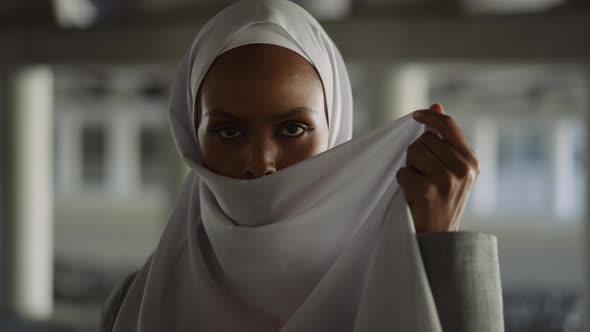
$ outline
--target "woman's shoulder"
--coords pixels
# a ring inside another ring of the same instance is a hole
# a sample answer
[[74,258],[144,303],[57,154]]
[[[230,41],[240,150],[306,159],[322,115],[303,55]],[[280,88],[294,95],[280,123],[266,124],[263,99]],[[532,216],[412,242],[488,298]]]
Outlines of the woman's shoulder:
[[119,283],[117,287],[113,290],[105,302],[101,313],[100,322],[100,332],[111,332],[114,326],[115,321],[120,308],[125,297],[127,293],[137,274],[137,270],[126,277],[125,277],[123,281]]

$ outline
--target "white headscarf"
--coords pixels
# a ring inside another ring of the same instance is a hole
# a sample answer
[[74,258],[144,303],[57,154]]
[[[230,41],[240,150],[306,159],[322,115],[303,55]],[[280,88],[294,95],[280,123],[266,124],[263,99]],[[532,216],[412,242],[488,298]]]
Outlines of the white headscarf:
[[[285,0],[244,0],[226,8],[204,26],[181,63],[174,87],[170,109],[170,123],[178,149],[192,169],[156,250],[137,275],[122,304],[114,329],[118,332],[192,331],[203,332],[233,331],[254,332],[440,331],[440,325],[417,245],[411,215],[395,178],[396,171],[404,164],[406,147],[423,132],[424,128],[408,116],[352,141],[352,98],[348,76],[340,53],[316,20],[298,6]],[[267,43],[290,49],[304,57],[315,66],[324,85],[329,123],[329,150],[274,174],[252,180],[239,180],[215,174],[202,167],[195,125],[194,103],[200,84],[214,59],[228,49],[251,43]]]

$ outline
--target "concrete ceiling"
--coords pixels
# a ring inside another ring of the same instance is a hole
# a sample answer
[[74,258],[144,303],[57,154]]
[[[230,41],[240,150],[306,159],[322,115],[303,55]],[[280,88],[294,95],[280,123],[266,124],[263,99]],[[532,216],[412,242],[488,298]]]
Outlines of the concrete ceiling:
[[0,3],[0,27],[2,26],[18,24],[22,22],[41,22],[44,24],[53,20],[52,2],[48,0],[2,0]]
[[[410,8],[416,8],[427,11],[436,10],[443,8],[457,8],[461,7],[483,5],[485,8],[510,4],[516,8],[515,4],[519,3],[529,7],[535,4],[567,3],[573,6],[588,6],[588,1],[579,0],[436,0],[321,0],[322,7],[336,7],[343,4],[352,8],[353,12],[383,12],[403,10]],[[128,0],[124,1],[116,0],[64,0],[69,3],[89,2],[99,8],[100,16],[105,17],[117,16],[121,14],[135,14],[139,13],[153,15],[165,15],[178,12],[188,14],[212,13],[235,0]],[[45,24],[49,21],[55,21],[53,2],[62,0],[1,0],[0,5],[0,27],[10,25],[22,25],[39,23]],[[319,0],[292,0],[299,3],[313,11],[313,7],[319,7]],[[325,6],[328,2],[331,6]]]

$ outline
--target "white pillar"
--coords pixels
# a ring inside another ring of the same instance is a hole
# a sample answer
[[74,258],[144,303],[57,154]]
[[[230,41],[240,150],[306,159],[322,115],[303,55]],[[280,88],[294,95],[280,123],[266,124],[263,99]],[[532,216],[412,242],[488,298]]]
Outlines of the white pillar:
[[116,195],[125,196],[140,190],[141,182],[141,174],[139,136],[139,131],[140,127],[137,120],[133,118],[133,114],[127,114],[127,112],[122,111],[114,114],[110,123],[108,123],[110,135],[110,139],[108,145],[109,157],[108,176],[111,187]]
[[45,66],[34,66],[19,71],[14,75],[10,88],[10,110],[13,121],[12,175],[13,217],[12,224],[13,228],[12,291],[14,309],[18,315],[30,319],[48,319],[52,315],[53,303],[53,147],[53,86],[54,80],[52,70]]
[[553,199],[554,209],[557,217],[561,220],[575,216],[575,199],[573,190],[575,178],[575,173],[574,142],[575,138],[573,130],[574,124],[572,119],[566,118],[560,118],[554,123],[553,127],[551,147],[552,174],[551,178],[553,182],[552,191],[554,195]]
[[[583,287],[583,301],[584,305],[583,318],[583,331],[587,331],[590,327],[590,262],[589,264],[590,256],[590,190],[590,162],[586,162],[586,201],[584,215],[584,221],[582,224],[584,231],[581,239],[584,244],[584,254],[583,256],[585,264],[584,270],[586,274],[584,279],[585,281]],[[582,107],[585,110],[584,115],[584,121],[586,133],[590,128],[590,62],[585,67],[585,95]],[[590,135],[587,134],[585,143],[587,160],[590,155]]]
[[497,165],[497,151],[498,133],[497,122],[491,118],[484,116],[477,118],[474,122],[472,147],[476,153],[476,156],[482,169],[480,174],[474,186],[471,199],[474,209],[474,213],[480,216],[488,216],[495,212],[497,195],[496,191],[498,174]]
[[59,168],[57,170],[57,179],[62,192],[70,193],[77,190],[81,187],[82,177],[82,151],[81,122],[79,117],[71,114],[69,113],[62,113],[60,119],[60,126],[57,135],[59,149],[57,155]]
[[431,102],[436,102],[429,100],[429,85],[428,70],[424,65],[410,64],[394,66],[389,70],[384,71],[385,77],[383,88],[382,90],[385,109],[385,120],[390,121],[396,119],[419,109],[425,109],[429,107]]

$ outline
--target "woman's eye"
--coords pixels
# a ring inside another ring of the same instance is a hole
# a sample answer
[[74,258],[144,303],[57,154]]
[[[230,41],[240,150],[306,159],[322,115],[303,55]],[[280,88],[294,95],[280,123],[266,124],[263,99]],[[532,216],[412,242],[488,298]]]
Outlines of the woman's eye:
[[288,125],[282,129],[280,133],[280,134],[284,136],[295,137],[303,135],[306,131],[309,131],[307,129],[300,125]]
[[217,133],[220,137],[228,139],[231,138],[235,138],[241,135],[242,133],[240,130],[234,127],[225,127],[217,130]]

